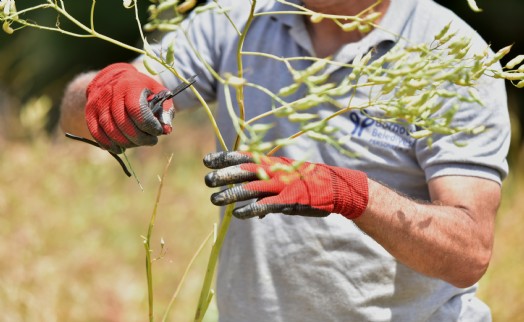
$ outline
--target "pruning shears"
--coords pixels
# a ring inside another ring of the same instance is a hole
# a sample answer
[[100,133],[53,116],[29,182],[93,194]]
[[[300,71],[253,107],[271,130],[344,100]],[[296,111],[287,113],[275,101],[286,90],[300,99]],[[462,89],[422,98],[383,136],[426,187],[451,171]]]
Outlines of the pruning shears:
[[[196,82],[196,75],[193,75],[185,82],[178,85],[175,89],[171,90],[167,90],[161,91],[153,96],[153,98],[148,102],[148,106],[151,110],[153,114],[160,120],[161,116],[162,106],[165,101],[172,98]],[[98,142],[82,137],[71,134],[66,132],[65,135],[68,138],[86,143],[92,145],[96,147],[101,148]],[[120,165],[127,176],[131,178],[132,174],[127,167],[121,158],[115,153],[108,151],[110,155],[114,157]]]

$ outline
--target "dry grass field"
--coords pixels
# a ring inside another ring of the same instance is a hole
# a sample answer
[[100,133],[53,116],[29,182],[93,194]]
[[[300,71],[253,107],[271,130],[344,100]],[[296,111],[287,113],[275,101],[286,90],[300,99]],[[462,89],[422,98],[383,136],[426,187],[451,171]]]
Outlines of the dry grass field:
[[[147,292],[142,235],[146,234],[158,186],[157,176],[161,173],[170,154],[174,154],[173,161],[167,173],[153,237],[154,257],[160,256],[160,239],[165,240],[165,254],[154,262],[155,316],[159,321],[190,259],[217,219],[217,210],[207,201],[210,191],[201,180],[206,171],[200,161],[203,155],[214,148],[213,137],[202,118],[191,119],[179,114],[174,133],[155,147],[130,150],[128,156],[144,187],[142,192],[133,178],[127,178],[116,163],[107,153],[77,142],[69,141],[61,136],[38,139],[31,143],[1,142],[0,169],[0,309],[2,321],[103,321],[147,321]],[[506,183],[504,201],[497,223],[495,252],[492,264],[481,284],[481,296],[491,307],[496,321],[524,321],[524,216],[524,192],[521,188],[524,177],[514,170],[514,174]],[[170,315],[170,321],[191,321],[195,309],[209,250],[208,244],[190,272]],[[206,320],[216,321],[216,310],[212,309]]]

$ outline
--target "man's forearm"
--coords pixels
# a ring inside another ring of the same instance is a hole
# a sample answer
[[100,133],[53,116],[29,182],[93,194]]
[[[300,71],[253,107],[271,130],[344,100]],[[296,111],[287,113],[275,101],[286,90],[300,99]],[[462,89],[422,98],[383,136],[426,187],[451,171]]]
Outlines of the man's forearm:
[[89,83],[95,76],[97,72],[87,72],[79,75],[67,86],[60,107],[60,126],[64,132],[68,132],[80,136],[87,138],[91,138],[91,135],[87,128],[85,117],[86,93],[86,89]]
[[[374,239],[403,264],[425,275],[444,280],[458,287],[467,287],[478,281],[487,268],[491,254],[493,239],[493,224],[498,202],[491,200],[486,200],[486,205],[481,205],[484,201],[476,196],[464,196],[465,204],[458,202],[448,202],[441,204],[426,204],[414,201],[400,195],[392,190],[369,179],[370,196],[368,208],[362,216],[354,221],[360,228]],[[486,195],[493,195],[496,183],[488,182],[490,192],[485,191]],[[469,206],[469,200],[478,200],[478,204],[474,206]],[[461,191],[465,195],[477,192]]]

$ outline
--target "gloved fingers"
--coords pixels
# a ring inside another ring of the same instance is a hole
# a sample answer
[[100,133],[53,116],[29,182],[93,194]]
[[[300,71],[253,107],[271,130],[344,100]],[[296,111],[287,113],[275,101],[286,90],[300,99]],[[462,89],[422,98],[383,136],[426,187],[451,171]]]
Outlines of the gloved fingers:
[[[154,115],[149,107],[148,97],[152,94],[151,90],[147,89],[141,89],[139,97],[135,97],[134,95],[128,95],[124,96],[123,105],[124,103],[124,110],[118,113],[126,112],[129,117],[137,128],[144,132],[157,137],[163,133],[163,129],[161,123]],[[118,104],[115,99],[114,106]]]
[[220,191],[211,195],[211,201],[214,205],[218,206],[222,206],[240,201],[243,201],[252,199],[261,198],[270,194],[268,192],[251,190],[246,190],[243,185],[239,185],[231,188]]
[[122,146],[127,147],[139,146],[148,145],[154,145],[158,142],[158,138],[154,135],[152,135],[141,130],[135,123],[135,122],[127,112],[124,106],[124,101],[117,99],[112,102],[111,115],[115,123],[126,138],[128,142],[121,141]]
[[265,216],[270,213],[279,213],[283,211],[281,205],[269,204],[261,204],[257,202],[253,202],[245,206],[236,208],[234,209],[233,214],[236,218],[243,219],[247,219],[255,217],[259,217],[261,218]]
[[233,214],[236,217],[240,219],[246,219],[254,217],[259,217],[261,218],[271,213],[281,213],[287,215],[296,215],[312,217],[324,217],[329,215],[330,213],[322,210],[313,208],[309,205],[305,205],[297,203],[280,203],[279,196],[272,196],[261,199],[256,202],[234,209]]
[[125,149],[112,140],[106,133],[99,122],[96,120],[88,119],[87,124],[88,128],[91,134],[100,147],[113,153],[118,154],[122,153]]
[[218,206],[221,206],[240,201],[243,201],[258,198],[262,198],[279,194],[283,187],[282,183],[277,180],[256,180],[243,185],[239,185],[213,194],[211,198],[212,203]]
[[205,156],[203,160],[205,166],[211,169],[220,169],[228,167],[245,163],[253,163],[254,161],[251,155],[252,154],[235,151],[230,152],[220,152],[210,153]]
[[217,187],[232,184],[242,183],[259,179],[258,172],[260,170],[267,171],[266,167],[264,166],[252,163],[247,163],[219,169],[215,171],[208,173],[205,177],[205,182],[208,187]]

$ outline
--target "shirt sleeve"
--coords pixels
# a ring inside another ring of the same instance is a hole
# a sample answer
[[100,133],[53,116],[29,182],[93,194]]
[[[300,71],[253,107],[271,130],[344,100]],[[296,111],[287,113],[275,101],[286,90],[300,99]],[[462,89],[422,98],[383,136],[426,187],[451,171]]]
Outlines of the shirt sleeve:
[[[179,30],[166,34],[161,41],[152,46],[154,53],[165,61],[168,48],[172,47],[174,54],[174,58],[172,66],[178,73],[186,79],[194,75],[197,75],[195,86],[199,93],[206,102],[212,102],[216,100],[216,95],[217,81],[210,70],[210,68],[217,70],[217,65],[220,60],[220,33],[214,32],[217,28],[217,15],[212,10],[196,14],[192,13],[181,25]],[[149,60],[149,63],[158,74],[165,86],[171,89],[176,87],[181,81],[173,73],[166,69],[159,63]],[[174,97],[174,102],[178,109],[185,109],[201,105],[191,90],[187,90]]]
[[[426,180],[441,176],[452,175],[474,176],[492,180],[500,183],[508,174],[508,166],[506,158],[510,143],[510,124],[504,80],[483,76],[475,88],[482,103],[466,103],[455,100],[446,103],[444,111],[450,108],[455,104],[460,104],[452,122],[453,127],[475,127],[485,125],[486,131],[476,134],[461,133],[450,135],[436,135],[432,137],[433,142],[430,144],[427,139],[418,140],[416,144],[416,153],[419,163],[426,175]],[[466,95],[467,88],[455,88],[454,90]]]

